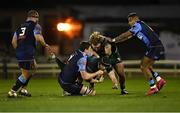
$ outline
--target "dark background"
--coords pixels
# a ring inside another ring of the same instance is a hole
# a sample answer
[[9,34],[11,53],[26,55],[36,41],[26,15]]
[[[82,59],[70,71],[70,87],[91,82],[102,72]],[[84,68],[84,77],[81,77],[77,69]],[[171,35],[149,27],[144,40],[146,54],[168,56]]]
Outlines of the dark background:
[[[125,31],[129,29],[127,22],[127,16],[129,12],[137,12],[141,19],[146,22],[159,34],[163,31],[168,31],[174,33],[179,34],[180,28],[180,18],[179,14],[180,6],[180,1],[178,0],[128,0],[90,0],[7,0],[0,4],[0,51],[1,57],[6,56],[10,57],[10,59],[15,57],[14,51],[11,44],[11,41],[14,31],[19,24],[25,21],[27,11],[31,9],[37,10],[40,14],[40,23],[43,29],[43,33],[44,37],[48,44],[55,47],[59,48],[58,53],[59,56],[66,56],[72,53],[77,48],[80,41],[84,40],[88,40],[90,33],[96,30],[107,36],[114,37]],[[132,39],[117,45],[119,48],[122,59],[140,59],[143,55],[146,48],[144,46],[138,39],[134,38]],[[73,17],[73,19],[81,23],[82,28],[79,34],[70,39],[63,33],[57,32],[56,26],[59,20],[63,21],[70,17]],[[46,51],[41,46],[37,46],[37,56],[41,57],[46,55]]]

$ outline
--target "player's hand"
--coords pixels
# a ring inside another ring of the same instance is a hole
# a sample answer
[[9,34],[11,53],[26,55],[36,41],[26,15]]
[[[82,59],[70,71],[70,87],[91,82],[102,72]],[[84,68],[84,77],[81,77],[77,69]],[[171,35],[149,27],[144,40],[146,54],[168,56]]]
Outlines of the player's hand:
[[55,59],[56,57],[55,53],[50,53],[50,59]]
[[47,43],[45,46],[45,47],[49,53],[53,53],[52,49],[51,48]]
[[112,38],[110,37],[105,36],[103,35],[99,35],[99,37],[103,38],[110,42],[112,42]]
[[98,72],[97,70],[97,75],[101,76],[102,75],[104,74],[104,71],[100,70]]
[[107,40],[110,42],[112,42],[112,39],[110,37],[106,37],[106,41]]
[[101,35],[99,35],[100,37],[105,39],[109,41],[110,42],[112,42],[112,38]]
[[114,39],[116,38],[112,39],[112,42],[116,43],[116,39]]
[[96,52],[92,50],[92,54],[97,58],[101,58],[100,57]]

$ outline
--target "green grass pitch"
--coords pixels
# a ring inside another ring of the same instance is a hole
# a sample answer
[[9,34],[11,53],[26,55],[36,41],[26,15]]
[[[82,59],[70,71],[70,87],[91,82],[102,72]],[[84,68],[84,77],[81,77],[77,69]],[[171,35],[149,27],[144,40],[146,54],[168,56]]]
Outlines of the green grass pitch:
[[61,111],[66,112],[64,111],[73,112],[94,112],[92,111],[101,112],[119,112],[123,111],[128,112],[134,112],[134,111],[138,112],[142,111],[143,112],[171,112],[180,111],[180,78],[167,78],[167,84],[158,94],[150,96],[144,96],[144,94],[148,88],[148,84],[142,76],[141,78],[127,78],[126,82],[127,88],[130,94],[125,96],[120,94],[119,90],[115,90],[111,89],[111,82],[108,78],[102,83],[96,85],[97,95],[93,97],[85,96],[68,96],[62,97],[62,91],[58,84],[56,79],[50,78],[51,79],[45,78],[40,79],[34,78],[30,81],[29,88],[30,93],[31,91],[32,97],[7,98],[7,93],[13,84],[15,80],[0,80],[0,112],[4,112],[6,111],[10,112],[14,111],[18,112],[22,111],[23,112],[30,112],[41,111],[46,112],[50,111],[52,112]]

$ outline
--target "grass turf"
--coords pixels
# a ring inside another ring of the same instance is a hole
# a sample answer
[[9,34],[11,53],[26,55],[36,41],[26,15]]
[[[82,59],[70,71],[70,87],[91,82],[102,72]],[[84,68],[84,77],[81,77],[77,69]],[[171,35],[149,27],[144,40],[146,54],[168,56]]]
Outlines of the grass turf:
[[42,112],[49,111],[54,112],[58,111],[81,112],[81,111],[86,112],[86,111],[90,112],[94,111],[101,112],[117,111],[134,112],[134,111],[138,112],[142,111],[143,112],[171,112],[180,111],[180,78],[167,78],[167,84],[158,94],[150,96],[144,96],[144,93],[148,90],[148,85],[144,78],[127,78],[127,88],[130,94],[128,95],[120,95],[120,91],[111,89],[111,80],[106,80],[102,83],[96,85],[97,95],[93,97],[86,96],[80,97],[82,96],[67,96],[65,97],[61,96],[62,92],[56,79],[50,79],[44,78],[46,79],[35,79],[31,80],[29,84],[29,90],[33,96],[30,97],[7,98],[7,93],[8,91],[14,83],[15,80],[0,80],[0,112],[4,112],[6,111],[10,112],[14,111],[19,112],[21,111],[25,112],[44,111]]

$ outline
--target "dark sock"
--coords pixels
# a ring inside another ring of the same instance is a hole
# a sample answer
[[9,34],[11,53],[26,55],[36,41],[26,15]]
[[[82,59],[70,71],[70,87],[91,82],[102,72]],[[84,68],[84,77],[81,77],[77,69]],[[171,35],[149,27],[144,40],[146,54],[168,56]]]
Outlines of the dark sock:
[[24,77],[22,76],[23,75],[19,76],[15,84],[12,88],[12,90],[17,91],[20,87],[24,85],[26,81]]
[[155,80],[159,75],[156,71],[155,73],[150,67],[149,70],[150,70],[152,75]]
[[117,72],[119,72],[115,67],[115,72],[116,70],[118,77],[119,75],[119,82],[121,90],[124,90],[125,88],[125,76],[124,75],[120,75],[122,74]]
[[120,86],[121,90],[125,89],[125,77],[123,76],[122,75],[119,79]]

